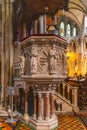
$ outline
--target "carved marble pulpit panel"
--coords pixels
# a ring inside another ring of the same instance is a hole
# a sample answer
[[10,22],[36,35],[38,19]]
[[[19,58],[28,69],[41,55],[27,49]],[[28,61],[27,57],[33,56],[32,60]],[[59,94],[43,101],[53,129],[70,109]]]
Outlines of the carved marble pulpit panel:
[[52,75],[65,76],[63,75],[67,74],[67,62],[65,53],[65,49],[67,44],[65,40],[55,36],[32,36],[22,42],[21,44],[22,52],[23,56],[24,54],[25,60],[25,75],[31,76],[34,75],[42,75],[40,76],[44,75],[44,74],[49,76]]

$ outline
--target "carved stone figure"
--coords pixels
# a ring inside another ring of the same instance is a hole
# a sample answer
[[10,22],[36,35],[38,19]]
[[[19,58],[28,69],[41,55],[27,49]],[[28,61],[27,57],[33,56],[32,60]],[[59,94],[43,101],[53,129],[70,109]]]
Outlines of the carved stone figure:
[[37,71],[37,47],[32,46],[31,50],[30,59],[30,73],[36,73]]
[[23,75],[25,70],[25,57],[24,56],[20,56],[19,58],[20,62],[20,75]]
[[50,46],[50,71],[51,73],[55,73],[56,67],[56,59],[57,61],[56,57],[57,59],[56,53],[56,49],[53,45],[51,48]]

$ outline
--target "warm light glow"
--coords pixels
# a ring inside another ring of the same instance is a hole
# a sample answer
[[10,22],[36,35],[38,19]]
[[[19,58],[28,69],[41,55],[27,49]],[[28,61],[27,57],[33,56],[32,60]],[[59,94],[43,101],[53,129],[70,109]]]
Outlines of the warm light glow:
[[65,14],[65,13],[64,9],[59,9],[57,13],[58,16],[61,16]]
[[73,53],[67,52],[66,57],[67,55],[68,67],[68,75],[73,77],[76,73],[78,76],[81,72],[81,68],[80,59],[81,58],[79,54],[75,53]]

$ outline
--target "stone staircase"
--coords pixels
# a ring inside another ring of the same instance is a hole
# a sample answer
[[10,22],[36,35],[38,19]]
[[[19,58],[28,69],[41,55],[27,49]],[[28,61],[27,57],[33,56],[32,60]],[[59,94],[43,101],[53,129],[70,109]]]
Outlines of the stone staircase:
[[70,101],[66,99],[66,98],[59,94],[55,93],[55,112],[58,113],[63,113],[61,114],[66,113],[71,113],[69,114],[73,113],[74,105],[70,103]]
[[77,92],[78,88],[76,87],[74,87],[70,85],[64,81],[62,81],[62,83],[61,81],[59,85],[58,85],[54,95],[55,95],[55,103],[54,101],[55,107],[55,113],[63,113],[61,114],[65,113],[63,114],[67,113],[70,114],[74,114],[74,113],[79,111],[78,103],[77,99],[78,95],[77,96],[78,90]]

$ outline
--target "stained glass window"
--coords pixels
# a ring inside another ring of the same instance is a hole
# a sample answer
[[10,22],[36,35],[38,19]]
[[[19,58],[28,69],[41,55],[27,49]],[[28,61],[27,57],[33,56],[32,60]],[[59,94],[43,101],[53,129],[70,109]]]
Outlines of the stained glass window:
[[65,36],[65,26],[63,20],[60,24],[60,36]]
[[73,36],[76,36],[76,27],[74,27],[73,30]]
[[66,36],[70,37],[71,35],[71,25],[69,24],[67,24],[66,32]]

